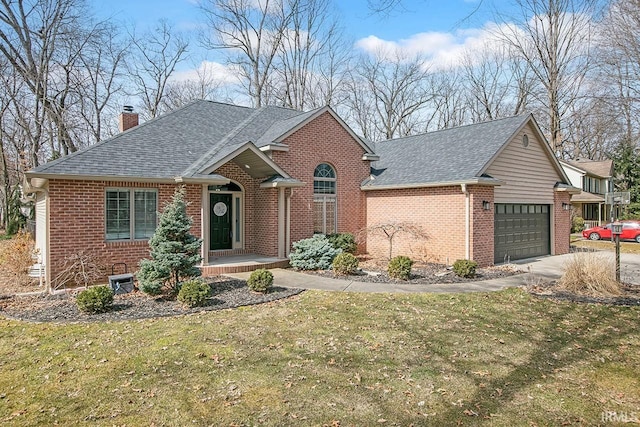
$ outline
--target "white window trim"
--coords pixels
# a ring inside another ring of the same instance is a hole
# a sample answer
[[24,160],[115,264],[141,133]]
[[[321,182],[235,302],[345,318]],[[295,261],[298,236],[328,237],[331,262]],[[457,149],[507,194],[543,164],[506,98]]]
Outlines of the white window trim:
[[[321,162],[314,169],[314,194],[313,192],[314,203],[321,200],[323,209],[322,220],[323,221],[322,228],[322,234],[327,234],[327,200],[332,200],[334,204],[334,228],[333,233],[338,233],[338,200],[337,195],[338,191],[337,178],[337,173],[335,167],[329,163],[325,162]],[[320,193],[315,193],[315,181],[334,182],[334,194]],[[315,171],[320,164],[325,164],[331,168],[335,177],[334,178],[326,177],[318,177],[315,175]],[[314,233],[316,232],[314,223]]]
[[[107,187],[104,191],[104,230],[105,242],[124,242],[143,241],[147,241],[151,238],[135,238],[135,192],[151,192],[156,194],[156,228],[159,216],[158,213],[158,190],[149,188],[121,187]],[[129,224],[130,222],[129,231],[130,237],[122,239],[108,239],[107,236],[108,233],[107,228],[107,193],[111,191],[116,192],[121,192],[125,191],[129,192]]]

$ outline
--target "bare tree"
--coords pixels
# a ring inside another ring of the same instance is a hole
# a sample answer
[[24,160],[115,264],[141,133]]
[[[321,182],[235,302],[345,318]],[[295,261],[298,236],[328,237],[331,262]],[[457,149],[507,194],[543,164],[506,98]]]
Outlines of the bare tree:
[[[547,109],[549,141],[558,156],[562,155],[564,141],[562,121],[566,114],[570,111],[571,105],[580,95],[581,86],[590,67],[589,54],[592,32],[592,18],[596,10],[597,0],[515,0],[520,9],[520,17],[504,17],[505,25],[497,27],[502,40],[512,47],[527,64],[545,90],[545,98],[540,100]],[[509,21],[515,18],[515,26]]]
[[186,80],[176,81],[172,81],[167,84],[166,91],[163,101],[163,110],[172,110],[180,107],[196,99],[205,99],[212,100],[220,98],[222,91],[222,81],[216,77],[206,65],[196,70],[195,78]]
[[486,46],[479,51],[467,52],[463,58],[462,69],[463,78],[472,122],[480,122],[520,114],[527,109],[533,84],[529,71],[524,63],[512,55],[506,47],[494,47]]
[[104,124],[110,121],[112,114],[111,107],[115,96],[124,92],[124,61],[126,54],[126,45],[121,38],[116,37],[117,32],[115,26],[105,25],[103,29],[94,36],[84,48],[80,58],[82,86],[79,90],[81,97],[81,102],[77,112],[78,118],[84,125],[85,135],[75,134],[76,139],[80,140],[85,139],[87,145],[98,142],[111,134],[109,127]]
[[402,221],[397,221],[391,220],[384,222],[378,223],[365,228],[357,233],[357,237],[359,241],[366,240],[366,236],[381,236],[387,240],[389,247],[388,257],[390,261],[393,256],[393,247],[395,239],[401,235],[405,235],[413,239],[427,240],[429,236],[422,227],[414,223]]
[[282,38],[274,66],[275,77],[272,81],[276,86],[270,90],[276,91],[275,95],[282,105],[300,110],[330,104],[335,93],[336,82],[340,79],[339,75],[346,71],[347,48],[342,41],[342,34],[330,0],[308,0],[291,2],[292,11],[289,26],[286,36]]
[[263,0],[258,2],[251,0],[201,0],[200,5],[210,32],[203,34],[202,41],[204,46],[211,49],[220,49],[228,51],[227,58],[228,63],[236,67],[242,78],[243,84],[255,107],[260,107],[265,104],[266,91],[275,61],[282,44],[283,38],[287,36],[290,22],[300,0]]
[[[408,135],[415,132],[419,123],[419,112],[435,97],[428,85],[429,70],[424,60],[420,58],[406,58],[398,54],[388,59],[382,53],[374,56],[362,56],[355,68],[354,79],[361,82],[352,86],[355,91],[352,95],[352,107],[360,110],[361,121],[371,120],[375,129],[375,135],[370,135],[374,139],[390,139],[396,137]],[[366,92],[362,92],[362,87],[366,87]],[[371,98],[366,97],[367,92]]]
[[449,69],[439,73],[434,77],[437,81],[433,84],[438,88],[435,91],[436,95],[432,104],[431,118],[425,121],[423,131],[430,131],[432,127],[437,130],[460,126],[468,122],[468,114],[465,102],[464,81],[460,70],[456,69]]
[[165,95],[166,87],[178,64],[187,58],[188,42],[179,32],[175,32],[167,20],[158,21],[156,27],[139,37],[133,31],[131,35],[131,42],[135,49],[134,57],[129,66],[129,71],[136,93],[141,99],[144,108],[143,115],[148,119],[156,117],[161,113],[162,102]]
[[43,140],[45,122],[39,111],[44,112],[55,128],[56,136],[61,148],[65,153],[77,150],[71,138],[65,116],[66,98],[71,90],[70,70],[78,56],[78,51],[70,51],[69,45],[81,43],[90,37],[91,30],[84,31],[80,21],[83,2],[79,0],[0,0],[0,52],[8,61],[14,73],[24,81],[26,87],[33,97],[33,106],[37,119],[35,123],[36,127],[29,132],[31,148],[30,165],[34,166],[39,163],[38,156]]

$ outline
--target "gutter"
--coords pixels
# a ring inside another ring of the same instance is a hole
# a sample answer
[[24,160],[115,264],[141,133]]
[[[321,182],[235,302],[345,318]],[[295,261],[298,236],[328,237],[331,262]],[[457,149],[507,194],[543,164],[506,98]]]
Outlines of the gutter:
[[375,178],[368,179],[365,184],[361,185],[361,190],[366,191],[397,189],[426,188],[465,185],[476,185],[499,186],[505,184],[505,182],[494,178],[485,178],[481,177],[467,180],[449,181],[438,182],[416,183],[402,184],[380,185],[373,185]]
[[461,190],[465,197],[465,259],[470,260],[470,194],[467,188],[467,184],[463,183],[461,186]]

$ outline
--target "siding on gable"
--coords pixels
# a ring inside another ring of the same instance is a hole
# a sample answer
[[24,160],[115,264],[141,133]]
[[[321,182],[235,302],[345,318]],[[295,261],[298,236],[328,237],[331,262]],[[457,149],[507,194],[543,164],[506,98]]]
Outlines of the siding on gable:
[[[494,193],[495,203],[529,203],[554,204],[554,187],[557,181],[562,181],[561,177],[554,167],[545,150],[541,144],[546,144],[546,142],[538,139],[531,124],[527,124],[509,143],[493,162],[487,170],[487,174],[504,182],[504,184],[496,187]],[[524,133],[529,137],[529,145],[525,148],[522,143]]]

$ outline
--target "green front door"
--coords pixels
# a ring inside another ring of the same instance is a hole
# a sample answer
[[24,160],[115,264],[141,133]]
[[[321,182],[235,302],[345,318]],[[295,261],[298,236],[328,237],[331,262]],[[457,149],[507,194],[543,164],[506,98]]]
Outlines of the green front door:
[[231,221],[232,195],[228,194],[224,194],[210,193],[210,250],[232,249],[232,226]]

